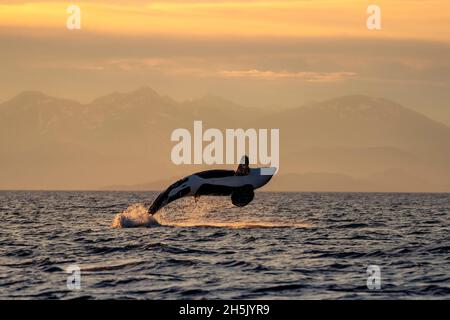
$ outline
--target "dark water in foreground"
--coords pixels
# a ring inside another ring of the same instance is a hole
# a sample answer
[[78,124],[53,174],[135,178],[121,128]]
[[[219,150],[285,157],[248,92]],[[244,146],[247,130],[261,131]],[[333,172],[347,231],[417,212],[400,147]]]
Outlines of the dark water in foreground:
[[[236,209],[224,198],[203,198],[197,203],[190,199],[171,204],[158,219],[164,226],[148,228],[111,228],[113,217],[133,203],[151,201],[156,194],[119,192],[0,192],[0,298],[32,298],[45,299],[82,297],[104,299],[110,298],[165,299],[237,298],[250,299],[266,298],[287,299],[450,298],[450,194],[257,193],[254,201],[246,208]],[[66,284],[66,267],[76,263],[81,269],[81,290],[70,291]],[[381,272],[381,289],[370,291],[366,285],[368,265],[379,265]]]

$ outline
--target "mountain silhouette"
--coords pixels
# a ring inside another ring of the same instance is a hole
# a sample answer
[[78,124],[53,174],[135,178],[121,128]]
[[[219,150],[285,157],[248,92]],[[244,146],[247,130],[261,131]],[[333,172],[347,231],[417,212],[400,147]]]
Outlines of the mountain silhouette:
[[109,94],[84,104],[71,100],[52,97],[40,92],[26,91],[0,105],[0,189],[96,189],[108,186],[125,189],[163,188],[168,177],[178,177],[210,166],[176,166],[170,162],[170,152],[174,144],[170,139],[171,132],[179,127],[192,130],[193,120],[202,120],[204,128],[280,128],[280,173],[268,186],[266,190],[342,191],[450,191],[450,128],[387,99],[358,95],[344,96],[285,110],[249,108],[220,97],[210,95],[181,102],[159,94],[148,86],[130,92]]

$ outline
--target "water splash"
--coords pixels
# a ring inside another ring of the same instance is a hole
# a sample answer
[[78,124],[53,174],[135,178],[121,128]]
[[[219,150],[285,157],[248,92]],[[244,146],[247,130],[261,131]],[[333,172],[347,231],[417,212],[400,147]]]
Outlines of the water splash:
[[113,220],[112,227],[115,228],[122,228],[145,227],[153,227],[160,226],[160,224],[155,218],[155,217],[148,214],[148,210],[143,204],[137,203],[139,204],[134,204],[130,206],[124,211],[116,215]]

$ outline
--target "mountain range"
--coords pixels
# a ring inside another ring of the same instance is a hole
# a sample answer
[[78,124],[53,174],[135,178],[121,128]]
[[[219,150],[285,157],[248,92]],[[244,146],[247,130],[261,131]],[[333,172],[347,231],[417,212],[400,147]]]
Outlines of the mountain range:
[[25,91],[0,105],[0,189],[112,189],[139,190],[162,189],[174,179],[197,170],[210,169],[208,166],[176,166],[170,162],[170,152],[174,144],[169,137],[175,128],[192,128],[193,120],[202,120],[205,128],[280,128],[280,171],[264,190],[314,191],[450,192],[450,127],[438,122],[387,99],[360,95],[349,95],[288,109],[247,108],[223,98],[210,95],[197,99],[179,101],[159,94],[148,86],[128,93],[113,93],[84,104],[71,100],[52,97],[40,92]]

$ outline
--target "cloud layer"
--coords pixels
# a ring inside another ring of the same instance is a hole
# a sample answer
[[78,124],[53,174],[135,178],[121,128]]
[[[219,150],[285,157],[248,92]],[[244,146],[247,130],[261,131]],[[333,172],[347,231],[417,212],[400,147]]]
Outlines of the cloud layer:
[[82,30],[70,31],[65,28],[67,1],[10,0],[0,3],[0,62],[3,75],[0,79],[0,100],[4,100],[25,89],[37,89],[55,95],[86,101],[100,94],[115,91],[124,91],[146,85],[181,99],[196,97],[208,93],[225,96],[247,105],[297,106],[309,101],[345,94],[359,93],[387,97],[401,102],[439,120],[450,123],[450,9],[450,2],[437,0],[424,3],[420,1],[378,1],[382,11],[382,31],[370,32],[366,27],[366,4],[356,0],[278,1],[103,1],[75,1],[82,8]]

